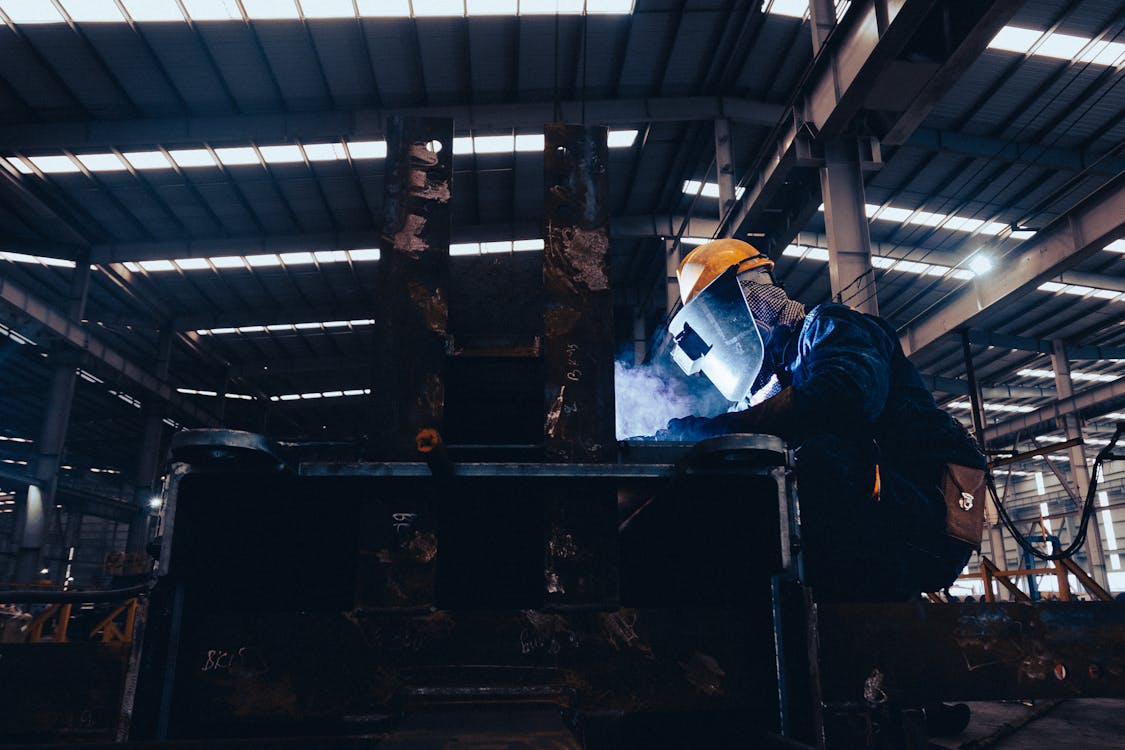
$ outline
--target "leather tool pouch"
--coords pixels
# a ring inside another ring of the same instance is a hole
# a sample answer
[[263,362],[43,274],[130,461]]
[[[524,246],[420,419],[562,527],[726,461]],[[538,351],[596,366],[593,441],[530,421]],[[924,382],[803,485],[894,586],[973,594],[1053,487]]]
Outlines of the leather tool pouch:
[[946,464],[942,486],[943,495],[946,506],[946,532],[951,537],[971,545],[975,550],[980,551],[984,520],[984,512],[986,492],[984,470],[953,464]]

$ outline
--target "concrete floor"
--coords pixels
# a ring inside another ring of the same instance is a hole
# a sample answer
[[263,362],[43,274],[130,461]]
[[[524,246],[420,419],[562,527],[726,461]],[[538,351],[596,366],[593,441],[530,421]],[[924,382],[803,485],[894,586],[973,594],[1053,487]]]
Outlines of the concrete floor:
[[1054,748],[1074,748],[1078,750],[1119,750],[1125,747],[1125,699],[1071,699],[1062,701],[1039,701],[1030,706],[1019,703],[970,703],[973,718],[965,732],[958,737],[930,740],[934,747],[962,750],[983,750],[990,747],[1011,750]]

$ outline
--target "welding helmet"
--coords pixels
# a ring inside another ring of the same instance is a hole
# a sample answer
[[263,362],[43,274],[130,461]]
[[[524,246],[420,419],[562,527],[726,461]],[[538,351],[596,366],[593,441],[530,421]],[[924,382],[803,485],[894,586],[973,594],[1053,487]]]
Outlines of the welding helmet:
[[737,266],[731,266],[691,298],[672,319],[668,329],[673,338],[672,358],[686,374],[703,373],[727,400],[740,403],[749,393],[763,364],[764,350],[763,339],[742,292]]
[[773,261],[750,244],[737,239],[718,239],[699,246],[684,257],[677,270],[681,300],[685,306],[728,269],[735,268],[735,275],[756,269],[765,272],[771,272],[774,266]]

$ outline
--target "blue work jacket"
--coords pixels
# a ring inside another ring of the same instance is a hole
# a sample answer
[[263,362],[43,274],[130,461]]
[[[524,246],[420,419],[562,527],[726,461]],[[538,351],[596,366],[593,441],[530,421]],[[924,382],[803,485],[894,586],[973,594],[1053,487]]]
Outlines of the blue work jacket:
[[935,464],[954,463],[983,469],[985,459],[959,422],[938,407],[913,364],[905,356],[895,331],[883,320],[836,303],[826,303],[811,309],[798,330],[776,329],[768,342],[766,364],[784,386],[793,386],[794,405],[805,436],[825,432],[856,440],[874,440],[878,446],[880,463],[895,467],[909,475],[929,474]]

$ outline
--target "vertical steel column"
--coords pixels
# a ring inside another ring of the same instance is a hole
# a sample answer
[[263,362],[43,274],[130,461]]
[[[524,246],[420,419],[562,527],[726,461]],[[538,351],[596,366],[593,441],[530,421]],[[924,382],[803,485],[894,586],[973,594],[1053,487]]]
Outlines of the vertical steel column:
[[[51,345],[49,354],[53,367],[42,424],[36,444],[37,453],[32,472],[33,484],[22,497],[23,503],[17,505],[18,517],[15,538],[19,541],[15,571],[16,581],[30,581],[35,579],[40,569],[40,560],[51,513],[54,509],[58,475],[70,417],[77,369],[81,358],[80,353],[58,341]],[[68,314],[72,321],[80,321],[84,315],[90,280],[89,253],[84,253],[77,260],[69,291]]]
[[440,430],[444,411],[444,368],[447,351],[448,288],[452,173],[453,120],[442,118],[393,117],[388,118],[383,232],[381,239],[380,282],[376,316],[380,334],[381,356],[376,380],[378,424],[373,426],[380,451],[389,458],[417,457],[417,437],[422,429]]
[[[143,552],[149,540],[149,523],[151,515],[150,501],[154,494],[153,486],[161,468],[165,410],[164,403],[154,398],[145,398],[142,411],[142,430],[134,479],[134,516],[130,523],[127,541],[127,552]],[[167,322],[160,330],[157,347],[155,375],[162,380],[166,380],[170,369],[170,360],[175,331]]]
[[818,54],[825,40],[836,24],[836,11],[834,2],[830,0],[811,0],[809,4],[810,22],[812,37],[812,45],[814,57]]
[[[607,131],[603,128],[549,123],[545,128],[545,214],[544,295],[545,315],[544,358],[546,415],[544,433],[547,460],[574,462],[602,462],[616,459],[614,395],[613,301],[609,270],[609,211]],[[544,583],[547,602],[562,604],[606,603],[618,600],[616,488],[598,484],[583,491],[580,498],[566,488],[549,491],[544,556]]]
[[666,317],[670,319],[680,302],[680,295],[677,271],[680,263],[680,244],[674,240],[665,240],[666,268],[666,304],[665,309]]
[[[1097,583],[1108,590],[1108,575],[1101,536],[1102,532],[1096,511],[1090,518],[1091,527],[1088,531],[1086,549],[1092,576]],[[1073,394],[1073,389],[1070,364],[1065,343],[1061,340],[1054,340],[1052,344],[1052,364],[1054,372],[1057,395],[1060,400],[1070,398]],[[1080,502],[1085,499],[1090,486],[1090,476],[1084,446],[1080,444],[1070,447],[1068,451],[1072,479]],[[1081,424],[1077,415],[1064,415],[1059,420],[1068,440],[1082,438]]]
[[732,208],[735,198],[735,185],[733,159],[730,129],[730,120],[723,118],[717,118],[714,123],[717,181],[719,192],[719,219],[722,220]]
[[[983,409],[979,386],[976,376],[972,355],[969,330],[964,328],[961,332],[961,340],[975,437],[982,450],[986,447],[983,440],[984,430]],[[991,521],[988,525],[989,541],[993,560],[1000,569],[1007,569],[1006,554],[999,512],[993,505],[990,510]],[[991,585],[985,580],[985,586]]]
[[633,319],[633,363],[638,366],[644,363],[647,354],[648,336],[646,321],[645,309],[643,304],[634,308]]
[[545,438],[548,458],[563,461],[609,461],[615,458],[613,376],[613,303],[609,277],[607,134],[606,128],[551,124],[545,127],[545,201],[546,245],[544,263],[545,325],[544,351],[546,370],[547,412]]
[[871,261],[869,224],[866,216],[864,184],[859,157],[859,144],[855,138],[844,137],[827,142],[824,147],[824,165],[819,172],[825,211],[825,222],[829,253],[830,286],[833,299],[845,303],[862,312],[874,315],[878,314],[875,281]]

